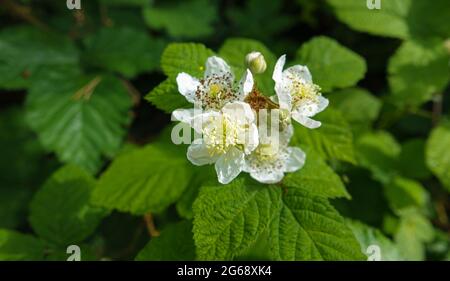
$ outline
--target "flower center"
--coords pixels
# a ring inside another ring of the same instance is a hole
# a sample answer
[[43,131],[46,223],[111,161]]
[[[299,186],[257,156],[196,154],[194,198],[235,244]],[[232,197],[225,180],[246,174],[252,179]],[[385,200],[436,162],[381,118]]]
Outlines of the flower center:
[[197,102],[201,105],[203,109],[214,109],[218,110],[222,108],[224,104],[231,101],[236,99],[237,95],[233,87],[233,79],[230,73],[222,75],[217,75],[215,74],[204,79],[200,81],[201,85],[198,88],[196,92],[196,97]]
[[204,127],[202,131],[204,140],[210,156],[222,155],[228,152],[229,148],[236,147],[239,149],[243,148],[240,137],[245,133],[245,128],[232,120],[229,116],[225,115],[211,117],[209,124]]
[[320,93],[321,88],[317,85],[312,83],[305,83],[301,81],[297,80],[294,80],[293,83],[291,95],[292,97],[292,103],[293,107],[297,107],[305,102],[314,102],[314,103],[318,102],[318,98],[321,94]]
[[254,153],[255,157],[261,162],[271,162],[275,161],[278,157],[279,151],[279,146],[272,143],[264,144],[261,143],[256,149]]

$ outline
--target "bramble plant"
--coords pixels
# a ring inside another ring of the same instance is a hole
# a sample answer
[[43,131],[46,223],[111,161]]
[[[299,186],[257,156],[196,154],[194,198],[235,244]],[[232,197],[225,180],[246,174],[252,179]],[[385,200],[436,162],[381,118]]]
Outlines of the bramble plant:
[[4,0],[0,4],[0,153],[0,260],[402,260],[448,260],[450,256],[450,149],[449,93],[450,71],[450,7],[447,0],[382,0],[370,9],[364,0],[277,1],[269,0],[226,1],[222,0],[107,0],[81,1],[80,9],[68,9],[64,1]]

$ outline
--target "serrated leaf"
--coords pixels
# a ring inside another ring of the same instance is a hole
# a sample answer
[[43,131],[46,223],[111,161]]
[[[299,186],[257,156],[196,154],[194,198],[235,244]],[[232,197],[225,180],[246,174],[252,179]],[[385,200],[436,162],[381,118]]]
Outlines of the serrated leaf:
[[176,82],[169,78],[161,83],[145,96],[145,99],[151,103],[159,109],[167,113],[170,113],[177,109],[181,108],[185,108],[192,107],[192,104],[189,103],[184,96],[179,93],[177,87]]
[[283,203],[279,213],[275,217],[271,225],[272,253],[274,259],[279,260],[361,260],[365,258],[360,249],[360,247],[352,232],[345,224],[343,219],[329,203],[326,199],[317,196],[313,196],[302,190],[296,189],[290,189],[282,198]]
[[394,55],[390,58],[388,68],[389,75],[388,78],[392,94],[391,99],[397,105],[417,107],[431,99],[433,95],[442,92],[450,80],[450,68],[448,62],[450,58],[449,54],[445,50],[443,41],[439,40],[429,41],[408,41],[404,42]]
[[391,182],[384,186],[384,193],[390,205],[391,209],[395,211],[400,212],[405,209],[409,208],[413,208],[424,209],[428,203],[429,199],[429,195],[425,189],[420,183],[413,180],[408,179],[400,177],[395,177]]
[[26,102],[26,119],[31,128],[38,134],[40,142],[47,150],[54,151],[62,162],[78,165],[94,173],[102,166],[102,156],[113,157],[119,150],[126,131],[125,126],[129,124],[131,118],[128,112],[131,106],[131,98],[119,79],[111,76],[86,76],[81,74],[75,69],[53,69],[39,74],[29,91]]
[[140,251],[136,258],[137,261],[190,261],[195,260],[195,248],[192,231],[192,223],[189,221],[183,221],[170,225],[163,229],[159,237],[152,238],[148,244]]
[[161,66],[165,74],[171,78],[176,78],[177,75],[182,72],[185,72],[195,77],[202,77],[204,72],[205,64],[208,57],[214,55],[214,52],[207,48],[203,44],[187,43],[172,43],[166,47],[162,55],[161,62]]
[[392,135],[384,131],[378,131],[376,132],[367,133],[357,138],[355,146],[358,163],[372,172],[374,178],[386,184],[396,173],[397,159],[401,151],[401,147]]
[[328,198],[332,198],[345,197],[350,199],[350,196],[346,190],[344,185],[338,175],[327,165],[325,161],[312,151],[306,151],[307,155],[305,165],[299,171],[292,173],[287,173],[281,184],[289,190],[292,189],[300,189],[317,196]]
[[274,215],[277,214],[280,204],[281,188],[274,186],[264,186],[246,178],[240,178],[234,180],[231,184],[218,186],[204,186],[194,204],[194,238],[197,249],[197,257],[201,260],[226,260],[231,259],[241,253],[255,242],[260,234],[267,229]]
[[29,261],[42,260],[44,256],[44,244],[39,240],[33,236],[27,235],[14,231],[4,229],[0,229],[0,261]]
[[367,1],[357,0],[328,0],[328,3],[333,7],[338,18],[345,23],[356,30],[371,33],[371,34],[399,38],[405,38],[409,36],[409,25],[408,27],[407,17],[411,3],[411,0],[390,1],[381,1],[381,9],[369,9],[367,6]]
[[320,86],[323,92],[329,92],[336,88],[343,88],[353,86],[364,77],[367,67],[364,58],[351,50],[343,46],[333,39],[323,36],[318,36],[305,43],[297,52],[295,63],[307,66],[312,74],[314,83]]
[[258,87],[264,94],[270,96],[274,94],[274,83],[272,80],[272,73],[276,60],[275,55],[263,44],[255,40],[242,38],[230,38],[232,39],[227,39],[220,49],[218,54],[233,68],[236,79],[240,79],[241,75],[243,74],[247,67],[245,64],[245,58],[248,53],[255,51],[262,53],[267,63],[267,69],[265,73],[254,76]]
[[184,152],[179,149],[172,144],[154,143],[133,151],[119,155],[109,167],[101,176],[92,197],[92,202],[96,205],[125,212],[141,215],[150,212],[161,212],[180,197],[187,185],[191,176],[191,171]]
[[343,116],[352,126],[353,132],[360,133],[369,129],[373,121],[375,121],[379,114],[382,104],[380,100],[365,89],[359,88],[349,88],[334,92],[326,97],[329,99],[331,106],[339,110]]
[[399,261],[404,260],[400,253],[396,245],[380,231],[377,229],[366,225],[360,222],[347,220],[347,224],[353,232],[355,236],[359,242],[361,246],[361,251],[366,254],[368,258],[372,258],[379,253],[374,253],[370,247],[373,246],[379,247],[380,250],[379,255],[381,261]]
[[207,0],[185,0],[180,2],[152,6],[143,10],[143,15],[146,22],[149,27],[158,30],[165,30],[171,36],[177,38],[198,38],[205,37],[212,34],[214,30],[212,26],[217,19],[217,9],[215,4]]
[[86,172],[78,167],[69,165],[62,168],[55,172],[43,186],[35,195],[30,206],[30,215],[29,220],[35,232],[44,239],[56,245],[64,246],[74,244],[81,242],[95,231],[96,228],[103,218],[108,212],[101,208],[91,206],[89,202],[91,194],[94,188],[96,183],[95,179]]
[[113,28],[106,28],[100,29],[97,33],[87,37],[84,41],[86,49],[83,55],[84,60],[90,65],[102,68],[119,73],[131,78],[142,72],[146,72],[156,69],[159,63],[159,59],[163,48],[162,42],[151,38],[145,31],[134,29],[127,27],[117,27]]
[[427,165],[433,174],[437,176],[445,188],[450,192],[450,149],[449,151],[450,143],[450,122],[446,121],[441,124],[432,131],[427,141],[426,148],[426,161]]
[[353,143],[353,137],[351,129],[349,125],[340,112],[331,108],[327,108],[325,111],[313,118],[322,122],[321,127],[311,130],[296,123],[294,124],[295,132],[292,140],[292,144],[311,148],[321,156],[327,159],[336,159],[345,161],[351,163],[355,163],[355,159]]
[[62,36],[48,32],[44,32],[32,27],[26,26],[16,26],[3,29],[0,33],[0,88],[15,89],[27,88],[29,85],[29,80],[41,66],[49,66],[54,67],[60,65],[72,65],[75,67],[78,62],[78,52],[73,43],[66,38]]

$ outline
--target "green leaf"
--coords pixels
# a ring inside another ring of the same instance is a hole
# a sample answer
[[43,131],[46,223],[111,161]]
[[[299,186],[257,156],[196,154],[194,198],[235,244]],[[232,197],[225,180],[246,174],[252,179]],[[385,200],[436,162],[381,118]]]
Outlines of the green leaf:
[[398,167],[402,174],[407,177],[421,180],[426,179],[431,176],[431,173],[426,165],[425,158],[425,148],[426,142],[422,139],[410,139],[402,144],[401,154],[400,154],[398,163],[399,167]]
[[156,107],[161,110],[167,113],[170,113],[177,109],[181,108],[185,108],[192,107],[192,104],[188,102],[184,96],[179,93],[177,87],[176,82],[169,78],[161,83],[145,96],[145,99],[151,103]]
[[216,186],[204,186],[194,204],[194,238],[197,249],[197,257],[201,260],[228,260],[240,254],[253,244],[257,239],[257,237],[267,229],[274,215],[278,213],[280,202],[281,188],[274,186],[268,186],[259,184],[247,178],[241,178],[233,180],[232,184]]
[[179,215],[185,218],[191,219],[194,217],[193,210],[193,205],[200,191],[200,187],[211,181],[217,182],[217,176],[214,167],[208,167],[203,166],[199,167],[194,167],[193,171],[193,175],[186,189],[176,204],[176,208]]
[[450,143],[450,122],[446,121],[441,124],[432,131],[426,145],[426,162],[429,168],[439,179],[446,189],[450,192],[450,149],[449,151]]
[[186,43],[172,43],[166,47],[162,55],[161,62],[161,66],[165,74],[171,78],[176,78],[177,75],[182,72],[185,72],[195,77],[203,77],[205,65],[207,58],[214,55],[214,52],[207,48],[202,44]]
[[81,242],[93,233],[100,222],[107,214],[106,210],[89,205],[90,197],[96,183],[95,179],[86,172],[75,166],[68,165],[56,171],[35,195],[30,206],[30,222],[35,232],[44,239],[54,244],[62,246],[74,244]]
[[15,26],[1,30],[0,35],[0,88],[17,89],[28,88],[30,77],[42,66],[49,66],[53,67],[61,65],[71,65],[75,66],[78,62],[78,52],[73,43],[66,38],[62,36],[48,32],[44,32],[28,26]]
[[319,155],[327,159],[336,159],[345,161],[351,163],[355,163],[355,158],[353,144],[353,137],[351,129],[349,125],[340,112],[331,108],[327,108],[326,110],[313,118],[322,122],[321,127],[311,130],[296,123],[294,124],[295,132],[292,140],[292,144],[309,147],[320,154]]
[[377,229],[366,225],[360,222],[347,220],[347,224],[351,229],[359,242],[361,246],[361,250],[370,258],[374,253],[370,252],[370,246],[378,246],[380,249],[380,255],[381,261],[399,261],[403,259],[396,245],[380,231]]
[[92,202],[96,205],[125,212],[141,215],[150,212],[160,212],[176,201],[181,195],[187,186],[191,176],[191,171],[184,152],[179,149],[173,144],[154,143],[133,151],[119,155],[109,167],[101,176],[92,197]]
[[434,231],[431,223],[422,215],[413,210],[408,210],[402,214],[399,225],[394,237],[399,250],[405,258],[407,260],[419,261],[425,259],[425,250],[424,243],[431,242],[434,236]]
[[195,248],[194,241],[192,237],[192,223],[189,221],[184,221],[172,224],[163,229],[159,237],[152,238],[148,244],[140,251],[136,258],[137,261],[190,261],[195,260]]
[[349,199],[351,198],[346,190],[344,185],[338,175],[327,165],[325,161],[312,151],[306,151],[307,156],[305,164],[303,168],[296,172],[286,174],[282,182],[282,185],[289,189],[300,189],[317,196],[328,198],[332,198],[345,197]]
[[329,99],[331,106],[339,110],[350,125],[351,123],[354,132],[359,133],[369,129],[371,125],[378,117],[382,104],[380,100],[365,89],[359,88],[348,88],[336,92],[326,97]]
[[407,20],[406,20],[411,2],[411,0],[391,1],[381,1],[381,10],[374,9],[372,10],[367,7],[367,1],[355,0],[328,0],[328,3],[333,7],[338,18],[349,26],[358,31],[367,32],[371,34],[399,38],[405,38],[409,36],[409,29]]
[[372,172],[374,178],[384,183],[388,183],[392,176],[396,174],[397,159],[402,149],[393,136],[384,131],[375,132],[367,133],[358,138],[355,145],[357,158],[358,162],[362,167],[366,168]]
[[44,244],[39,240],[32,236],[23,234],[13,231],[4,229],[0,229],[0,261],[29,261],[42,260],[44,256]]
[[408,179],[400,177],[395,177],[390,183],[384,186],[384,192],[387,199],[390,205],[392,210],[399,212],[405,209],[415,207],[423,210],[429,202],[429,195],[425,189],[420,183],[413,180]]
[[120,73],[127,77],[131,78],[142,72],[150,71],[156,69],[159,63],[159,59],[163,49],[162,42],[151,38],[145,31],[134,29],[127,27],[118,27],[114,28],[103,28],[97,33],[86,38],[84,42],[86,46],[86,50],[83,57],[86,62],[93,66],[104,68],[108,70]]
[[102,155],[111,159],[120,148],[122,140],[126,133],[125,127],[129,124],[131,118],[128,112],[131,106],[131,99],[121,81],[111,76],[103,76],[89,77],[81,74],[75,69],[53,69],[49,71],[45,71],[39,74],[29,91],[26,102],[26,119],[31,128],[38,134],[40,141],[47,150],[54,151],[62,162],[78,165],[94,173],[102,166]]
[[238,81],[248,66],[245,65],[245,58],[248,53],[255,51],[260,52],[265,58],[267,65],[267,69],[265,73],[256,75],[254,78],[258,87],[265,95],[270,96],[274,93],[274,83],[272,79],[272,72],[276,62],[276,57],[265,45],[255,40],[242,38],[230,38],[232,39],[227,39],[220,49],[219,54],[233,69],[236,78]]
[[364,58],[343,46],[333,39],[323,36],[318,36],[307,42],[297,51],[296,59],[295,63],[306,65],[309,69],[312,75],[314,83],[320,86],[323,92],[329,92],[336,88],[343,88],[353,86],[364,77],[367,67]]
[[0,187],[0,228],[15,228],[20,225],[24,223],[28,209],[28,204],[30,200],[31,196],[31,191],[24,188],[4,188]]
[[143,16],[148,26],[153,29],[160,30],[165,30],[171,36],[177,38],[199,38],[211,35],[214,31],[212,26],[218,18],[216,5],[209,0],[184,0],[184,1],[149,7],[143,10]]
[[443,41],[439,40],[431,41],[408,41],[404,42],[394,55],[390,58],[388,68],[388,78],[392,94],[391,98],[393,102],[399,105],[416,107],[430,100],[434,94],[439,93],[444,90],[450,79],[450,68],[448,62],[450,58],[449,54],[445,50]]
[[146,0],[100,0],[100,1],[103,5],[116,6],[131,6],[144,7],[148,5],[150,1]]
[[300,189],[290,189],[282,198],[283,203],[279,213],[275,217],[271,226],[271,233],[273,258],[277,260],[360,260],[364,259],[364,255],[360,252],[360,247],[352,232],[345,224],[343,219],[329,203],[326,199],[312,195]]

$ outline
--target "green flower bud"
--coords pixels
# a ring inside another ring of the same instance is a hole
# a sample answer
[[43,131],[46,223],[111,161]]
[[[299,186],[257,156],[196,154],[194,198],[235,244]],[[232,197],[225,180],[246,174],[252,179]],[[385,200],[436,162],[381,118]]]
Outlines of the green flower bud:
[[259,52],[252,52],[248,54],[247,53],[245,60],[246,65],[250,70],[253,74],[259,74],[264,73],[267,67],[267,65],[264,56]]

